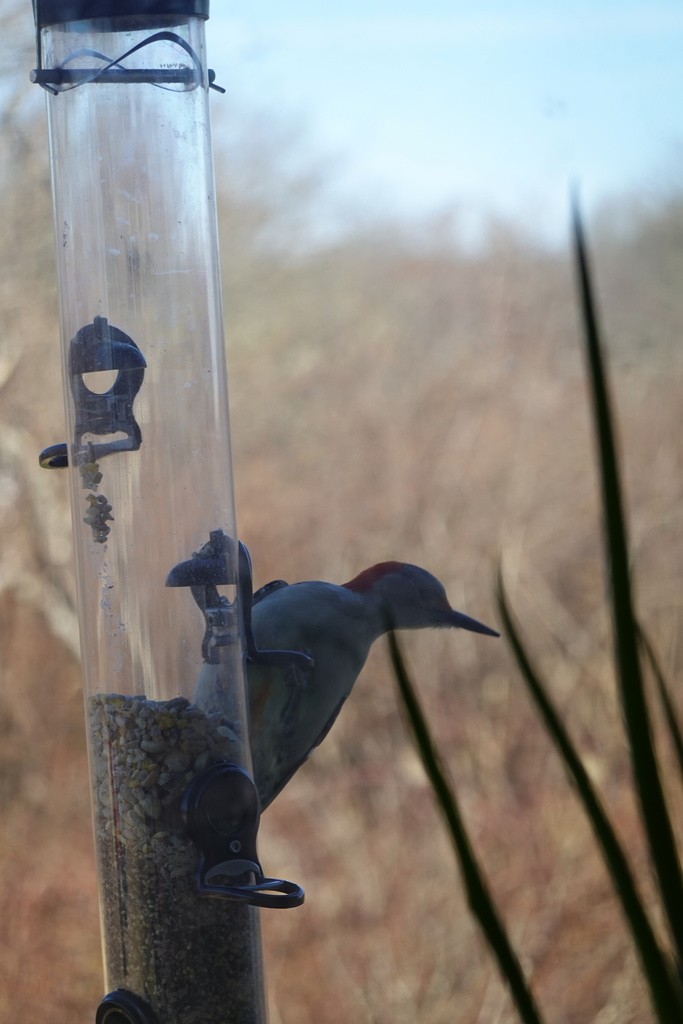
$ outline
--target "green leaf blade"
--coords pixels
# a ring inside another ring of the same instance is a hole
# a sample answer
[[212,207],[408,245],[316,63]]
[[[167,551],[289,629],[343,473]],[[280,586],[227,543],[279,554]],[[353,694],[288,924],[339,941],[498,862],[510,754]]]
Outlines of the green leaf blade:
[[498,605],[504,632],[511,647],[521,675],[546,730],[556,747],[585,811],[630,929],[658,1020],[662,1024],[679,1024],[683,1017],[683,993],[673,977],[666,956],[660,947],[640,896],[624,850],[595,790],[589,776],[563,723],[548,694],[546,686],[530,660],[513,619],[499,568],[497,592]]
[[543,1024],[543,1020],[525,978],[519,960],[495,905],[469,836],[453,789],[446,773],[392,630],[388,634],[391,659],[404,708],[420,758],[447,826],[453,845],[470,909],[478,922],[507,984],[521,1020],[526,1024]]
[[598,451],[608,572],[614,630],[615,659],[619,683],[619,693],[629,744],[635,787],[650,854],[678,961],[683,964],[683,874],[657,762],[639,657],[638,632],[634,609],[629,568],[627,534],[610,398],[587,251],[578,204],[575,197],[573,204],[574,249],[596,440]]

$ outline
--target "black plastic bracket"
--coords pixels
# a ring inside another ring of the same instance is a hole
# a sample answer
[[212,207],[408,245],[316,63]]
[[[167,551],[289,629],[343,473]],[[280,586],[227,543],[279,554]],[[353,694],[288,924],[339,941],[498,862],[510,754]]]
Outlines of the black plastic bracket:
[[195,878],[199,896],[233,900],[264,908],[292,908],[304,903],[304,890],[295,882],[265,877],[258,859],[256,844],[260,815],[257,789],[250,775],[240,766],[227,762],[220,762],[202,772],[191,781],[182,798],[181,809],[190,836],[201,851]]
[[[136,343],[121,330],[110,325],[107,318],[96,316],[92,323],[81,328],[72,339],[69,349],[69,367],[70,383],[75,409],[75,430],[71,456],[78,465],[94,465],[104,456],[117,452],[138,450],[142,442],[141,430],[133,414],[133,403],[143,383],[146,361]],[[40,465],[46,468],[63,468],[69,463],[69,450],[66,444],[48,447],[40,455]],[[85,385],[84,374],[106,370],[117,370],[117,375],[111,387],[103,393],[93,392]],[[94,436],[125,435],[114,440],[97,443],[82,441],[86,433]]]
[[308,670],[313,667],[313,658],[304,652],[284,650],[261,650],[257,648],[252,631],[251,616],[253,593],[251,559],[246,545],[238,541],[238,564],[235,572],[232,539],[220,529],[211,532],[209,540],[189,559],[176,565],[167,576],[166,585],[170,587],[189,587],[196,603],[204,616],[206,629],[202,643],[202,654],[205,661],[211,664],[219,663],[219,647],[230,645],[234,639],[234,606],[216,590],[219,585],[237,584],[247,662],[261,665],[293,666]]
[[188,587],[205,620],[205,632],[202,642],[202,654],[204,661],[210,664],[217,664],[220,660],[219,649],[234,642],[236,634],[235,629],[236,602],[231,603],[228,598],[219,594],[217,586],[237,583],[237,571],[234,564],[233,541],[219,528],[210,532],[209,540],[189,559],[174,566],[168,574],[166,581],[167,587]]

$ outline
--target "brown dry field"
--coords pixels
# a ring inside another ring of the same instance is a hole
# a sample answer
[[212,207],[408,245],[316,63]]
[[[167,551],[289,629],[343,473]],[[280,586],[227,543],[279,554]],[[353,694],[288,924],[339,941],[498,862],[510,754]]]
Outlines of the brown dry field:
[[[444,223],[412,229],[365,220],[341,243],[312,255],[287,249],[312,213],[311,182],[283,179],[268,147],[255,144],[236,171],[232,189],[220,182],[236,499],[240,532],[253,554],[257,586],[272,578],[345,580],[371,563],[392,557],[420,563],[441,577],[455,606],[495,625],[494,580],[499,555],[517,615],[654,904],[616,702],[602,560],[597,486],[571,265],[566,256],[538,249],[519,231],[494,223],[484,252],[468,257],[447,243]],[[91,1020],[102,984],[66,481],[37,467],[39,448],[63,438],[62,390],[43,124],[5,123],[2,146],[25,170],[0,180],[0,684],[0,1024],[29,1024],[45,1018]],[[403,724],[383,644],[379,643],[330,737],[263,817],[259,847],[266,870],[303,883],[308,899],[300,910],[262,914],[272,1024],[506,1024],[516,1017],[466,906],[451,849]],[[483,862],[542,1008],[551,1024],[646,1024],[648,1003],[627,933],[581,811],[523,690],[504,639],[435,633],[403,635],[403,646]],[[683,203],[675,195],[647,207],[629,198],[594,224],[595,266],[617,402],[639,608],[671,679],[681,679],[681,578],[683,567],[681,446]],[[674,763],[657,716],[664,768]],[[671,802],[680,813],[681,793],[671,785]]]

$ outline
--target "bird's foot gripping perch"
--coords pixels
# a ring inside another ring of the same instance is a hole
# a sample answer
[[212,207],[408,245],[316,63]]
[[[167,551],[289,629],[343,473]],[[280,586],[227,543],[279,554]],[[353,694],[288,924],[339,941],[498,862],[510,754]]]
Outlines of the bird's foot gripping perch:
[[[206,627],[202,648],[203,660],[213,665],[219,662],[219,648],[231,644],[238,634],[236,616],[238,607],[241,614],[243,635],[247,663],[308,669],[313,668],[313,658],[304,652],[288,650],[259,650],[256,645],[251,624],[253,592],[251,559],[246,545],[238,541],[238,566],[235,572],[232,540],[220,529],[211,532],[209,540],[189,559],[176,565],[168,574],[166,585],[172,587],[190,587],[193,596],[205,619]],[[237,583],[240,597],[233,603],[218,593],[217,586]]]

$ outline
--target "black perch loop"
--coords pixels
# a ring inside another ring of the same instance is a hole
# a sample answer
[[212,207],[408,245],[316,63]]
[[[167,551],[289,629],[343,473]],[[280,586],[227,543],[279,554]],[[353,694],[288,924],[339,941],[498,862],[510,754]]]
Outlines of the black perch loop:
[[96,1012],[96,1024],[160,1024],[159,1020],[147,1003],[138,996],[120,987],[106,996],[101,1001]]
[[304,903],[304,890],[295,882],[265,877],[258,859],[256,844],[260,815],[257,790],[251,776],[240,766],[227,762],[220,762],[198,774],[189,784],[183,796],[181,808],[189,835],[201,851],[195,877],[199,896],[234,900],[265,908],[292,908]]

